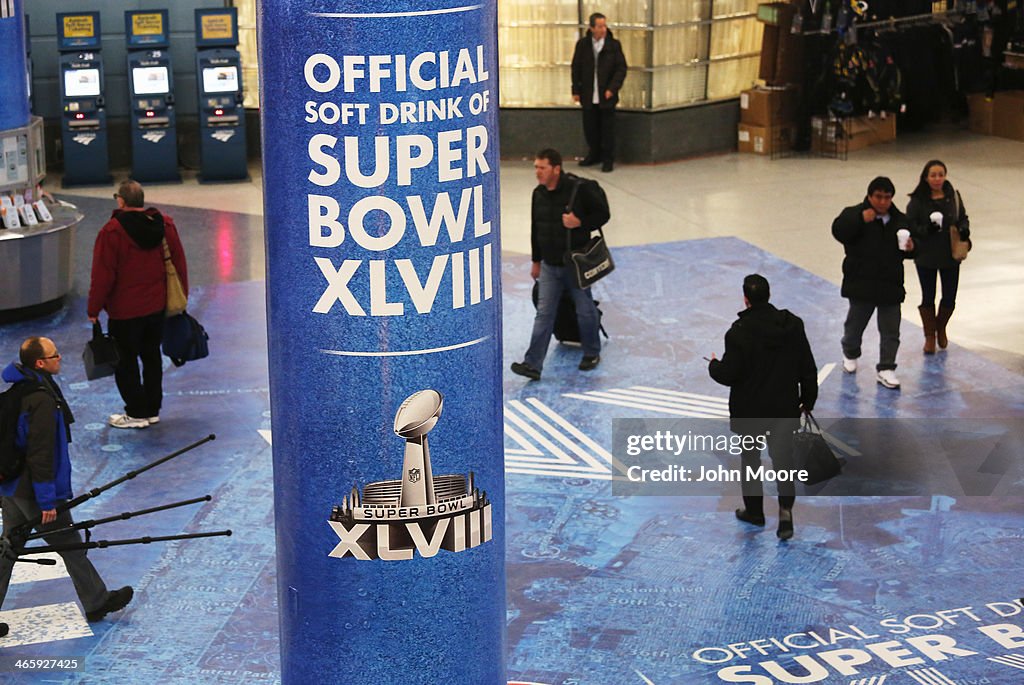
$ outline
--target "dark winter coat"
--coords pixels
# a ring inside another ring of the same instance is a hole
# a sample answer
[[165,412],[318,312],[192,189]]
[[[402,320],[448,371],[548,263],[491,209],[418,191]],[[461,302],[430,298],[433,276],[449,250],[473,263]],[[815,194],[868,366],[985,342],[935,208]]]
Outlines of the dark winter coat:
[[[907,216],[915,243],[915,263],[920,266],[935,269],[951,268],[959,263],[952,256],[949,228],[954,225],[958,227],[961,239],[968,240],[970,235],[970,221],[959,195],[947,180],[944,185],[944,197],[940,199],[932,199],[927,191],[924,196],[912,195],[907,208]],[[941,228],[931,221],[930,216],[935,210],[944,214]],[[959,213],[956,206],[959,202]]]
[[832,235],[844,245],[845,255],[842,267],[843,277],[841,293],[844,298],[879,305],[901,304],[905,298],[903,259],[912,258],[917,252],[900,250],[896,233],[901,229],[909,229],[909,224],[905,215],[893,205],[889,211],[890,220],[886,225],[879,217],[868,223],[863,222],[862,211],[872,207],[866,198],[862,203],[844,209],[832,224]]
[[53,509],[58,501],[72,499],[71,470],[68,446],[71,440],[70,425],[74,420],[59,388],[49,374],[24,370],[19,364],[11,363],[3,371],[2,378],[5,383],[30,382],[41,386],[37,391],[27,394],[22,400],[15,445],[26,452],[26,464],[21,476],[0,486],[0,495],[34,500],[42,511]]
[[101,228],[94,246],[91,282],[88,303],[88,317],[96,317],[105,309],[111,319],[122,320],[152,315],[165,309],[167,296],[165,271],[162,241],[166,238],[174,265],[187,295],[188,279],[185,255],[173,220],[152,207],[142,211],[115,210],[110,220]]
[[[573,249],[582,247],[589,241],[591,231],[604,226],[610,218],[610,212],[605,194],[596,181],[580,178],[570,173],[562,172],[555,190],[550,191],[541,183],[535,188],[532,196],[531,235],[532,261],[538,262],[542,261],[553,266],[564,266],[564,254],[569,248],[569,238]],[[583,225],[575,229],[567,229],[562,222],[562,216],[567,210],[573,187],[579,181],[579,188],[574,199],[572,209]]]
[[[597,58],[597,79],[599,90],[599,107],[603,109],[614,108],[619,100],[619,94],[627,74],[627,64],[620,42],[614,38],[609,28],[606,35],[602,49]],[[594,59],[592,32],[588,29],[587,34],[576,43],[571,65],[572,83],[572,94],[579,97],[583,108],[594,108],[593,97],[595,64]],[[604,91],[612,91],[612,98],[606,98]]]
[[725,336],[725,351],[721,359],[709,362],[709,373],[716,382],[730,387],[729,405],[732,431],[742,434],[757,433],[776,422],[757,422],[749,419],[798,418],[802,407],[810,412],[816,402],[818,391],[816,364],[801,319],[787,310],[780,310],[769,303],[760,303],[742,311]]

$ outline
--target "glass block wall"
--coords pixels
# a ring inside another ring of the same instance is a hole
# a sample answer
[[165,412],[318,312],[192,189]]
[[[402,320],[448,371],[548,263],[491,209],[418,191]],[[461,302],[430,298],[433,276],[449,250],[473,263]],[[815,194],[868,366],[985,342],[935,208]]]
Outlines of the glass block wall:
[[498,0],[500,91],[500,104],[505,107],[572,107],[570,66],[574,42],[585,33],[587,17],[595,11],[604,14],[615,37],[621,41],[630,69],[620,99],[620,108],[636,110],[658,110],[732,97],[752,85],[757,76],[762,28],[756,20],[756,0]]
[[[572,107],[570,67],[574,43],[585,33],[587,17],[595,11],[606,15],[613,34],[621,42],[630,68],[620,99],[620,108],[635,110],[658,110],[733,97],[752,85],[757,76],[763,26],[756,21],[756,0],[498,0],[498,34],[501,107]],[[246,107],[258,107],[258,70],[255,23],[256,0],[232,0],[238,11]]]

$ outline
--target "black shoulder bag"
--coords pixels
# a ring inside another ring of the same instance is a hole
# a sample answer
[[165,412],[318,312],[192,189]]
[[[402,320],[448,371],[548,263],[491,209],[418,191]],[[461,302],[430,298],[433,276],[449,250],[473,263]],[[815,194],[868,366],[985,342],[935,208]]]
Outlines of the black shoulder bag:
[[[573,249],[571,243],[572,231],[567,229],[567,250],[564,257],[564,265],[573,270],[578,286],[582,289],[588,288],[614,270],[615,266],[603,235],[603,231],[600,227],[596,229],[599,235],[592,238],[581,248]],[[573,207],[578,190],[582,180],[576,178],[566,209],[566,213],[572,212]]]

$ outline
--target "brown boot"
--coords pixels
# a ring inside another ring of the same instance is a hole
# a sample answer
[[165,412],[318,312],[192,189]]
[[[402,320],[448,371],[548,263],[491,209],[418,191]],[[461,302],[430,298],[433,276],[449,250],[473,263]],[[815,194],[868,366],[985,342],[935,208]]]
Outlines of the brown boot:
[[936,335],[939,348],[946,349],[948,345],[948,340],[946,328],[947,324],[953,313],[953,308],[939,306],[938,311],[936,325]]
[[921,318],[924,332],[925,341],[923,351],[926,354],[934,354],[936,351],[936,336],[937,326],[936,313],[933,305],[922,305],[918,307]]

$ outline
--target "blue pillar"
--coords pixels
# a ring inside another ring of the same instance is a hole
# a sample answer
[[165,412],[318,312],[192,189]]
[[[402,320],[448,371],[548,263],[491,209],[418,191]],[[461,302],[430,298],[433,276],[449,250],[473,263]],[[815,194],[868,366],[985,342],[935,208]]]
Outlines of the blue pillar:
[[27,83],[28,74],[22,0],[0,1],[0,66],[0,91],[3,95],[0,99],[0,131],[28,126],[30,116]]
[[284,683],[496,684],[505,682],[503,652],[505,617],[503,451],[497,105],[496,0],[380,0],[263,0],[258,18],[267,265],[267,287],[282,673]]

